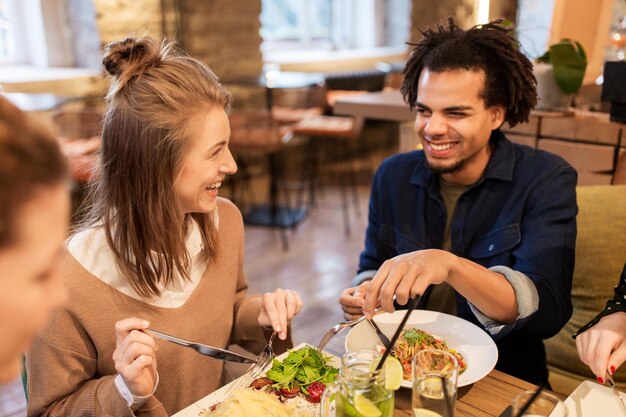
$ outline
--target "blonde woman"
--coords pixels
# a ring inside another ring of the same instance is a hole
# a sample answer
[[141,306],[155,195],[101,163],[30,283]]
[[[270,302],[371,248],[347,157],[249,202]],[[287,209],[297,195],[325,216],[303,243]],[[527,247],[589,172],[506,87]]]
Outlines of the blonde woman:
[[4,97],[0,96],[0,417],[21,417],[26,415],[26,400],[21,375],[23,357],[37,331],[43,327],[51,311],[63,302],[66,298],[59,272],[59,253],[66,237],[70,210],[67,167],[58,145],[50,133],[41,127],[14,106]]
[[164,341],[156,341],[142,330],[150,328],[221,348],[234,343],[259,352],[272,330],[278,332],[277,352],[290,346],[287,324],[303,305],[298,293],[280,289],[264,295],[247,295],[247,283],[243,274],[243,224],[239,210],[230,202],[217,196],[224,178],[238,170],[228,147],[230,131],[227,114],[231,98],[208,68],[197,60],[147,38],[129,38],[106,46],[103,63],[112,78],[102,133],[102,145],[98,177],[86,226],[69,240],[62,271],[69,289],[69,305],[57,314],[35,343],[29,359],[29,415],[133,416],[171,415],[219,388],[223,381],[223,363]]

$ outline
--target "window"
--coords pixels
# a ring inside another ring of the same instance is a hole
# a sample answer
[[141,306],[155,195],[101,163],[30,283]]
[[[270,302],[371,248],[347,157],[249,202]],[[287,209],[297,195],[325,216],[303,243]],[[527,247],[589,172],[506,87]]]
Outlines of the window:
[[263,51],[299,49],[324,49],[328,50],[393,46],[403,46],[408,39],[410,23],[410,0],[262,0],[261,27],[261,35],[263,39]]
[[554,1],[536,0],[522,0],[518,3],[517,22],[517,26],[516,30],[518,39],[521,44],[522,51],[528,58],[532,60],[542,55],[546,50],[549,43],[554,6]]
[[0,0],[0,62],[6,64],[24,65],[42,68],[55,67],[71,67],[100,68],[100,43],[93,0]]
[[14,38],[14,27],[13,23],[11,5],[8,0],[0,0],[0,62],[10,62],[14,60],[15,43]]
[[326,42],[330,42],[330,0],[315,0],[306,2],[299,0],[263,0],[261,18],[262,25],[261,32],[264,41],[285,45],[298,44],[305,46],[321,46]]

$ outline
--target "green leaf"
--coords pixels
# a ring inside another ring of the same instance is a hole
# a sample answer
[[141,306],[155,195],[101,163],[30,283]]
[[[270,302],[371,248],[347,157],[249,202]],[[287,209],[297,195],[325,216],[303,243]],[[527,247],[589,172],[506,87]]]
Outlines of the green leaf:
[[274,381],[273,387],[278,388],[290,388],[294,386],[300,386],[302,391],[307,391],[302,387],[310,385],[312,382],[319,381],[325,383],[333,382],[339,370],[327,364],[331,358],[319,352],[312,347],[307,346],[296,351],[290,351],[283,361],[274,360],[271,369],[267,372],[266,377]]
[[550,46],[550,59],[553,66],[555,79],[562,91],[566,94],[571,94],[577,91],[582,84],[587,64],[586,55],[582,46],[580,43],[568,40],[564,40],[554,45]]

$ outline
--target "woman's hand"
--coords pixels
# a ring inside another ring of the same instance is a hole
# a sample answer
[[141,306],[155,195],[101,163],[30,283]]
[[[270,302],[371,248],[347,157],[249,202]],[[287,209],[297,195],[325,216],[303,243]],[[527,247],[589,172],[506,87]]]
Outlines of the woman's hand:
[[339,298],[339,302],[344,313],[344,318],[348,321],[356,320],[363,315],[363,308],[365,304],[365,296],[370,283],[369,279],[356,287],[351,287],[344,290]]
[[143,332],[150,325],[147,321],[137,318],[130,318],[119,321],[115,324],[116,342],[117,347],[113,353],[113,359],[115,363],[115,368],[122,377],[131,394],[135,396],[144,397],[151,395],[154,389],[157,378],[157,364],[155,352],[157,348],[155,341],[151,336]]
[[303,304],[302,300],[296,291],[278,289],[272,293],[264,293],[262,300],[262,307],[258,319],[258,323],[263,327],[271,327],[278,335],[281,340],[285,340],[287,336],[288,325],[292,318],[299,313],[302,308]]
[[617,312],[604,317],[594,326],[580,334],[576,338],[576,344],[579,356],[582,362],[589,366],[597,377],[600,383],[604,383],[607,371],[613,374],[618,367],[626,360],[626,313],[622,312]]

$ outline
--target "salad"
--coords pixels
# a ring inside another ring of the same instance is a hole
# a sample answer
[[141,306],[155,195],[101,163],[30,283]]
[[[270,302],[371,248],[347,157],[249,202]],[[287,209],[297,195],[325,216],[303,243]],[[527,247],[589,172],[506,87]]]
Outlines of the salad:
[[[459,373],[465,372],[467,365],[462,354],[455,350],[448,347],[445,341],[437,338],[425,331],[414,328],[405,328],[395,344],[391,352],[402,364],[405,380],[412,380],[412,359],[415,352],[425,349],[438,349],[446,351],[452,354],[457,359],[459,367]],[[435,366],[440,370],[449,365],[448,363],[439,363]]]
[[266,376],[262,378],[258,378],[251,383],[251,387],[258,389],[263,389],[267,387],[284,398],[291,398],[301,394],[309,401],[315,403],[319,402],[327,384],[332,383],[338,373],[338,369],[329,364],[332,357],[319,352],[315,347],[306,346],[297,350],[293,350],[281,361],[274,359],[271,369],[267,371]]

